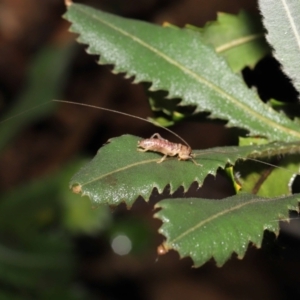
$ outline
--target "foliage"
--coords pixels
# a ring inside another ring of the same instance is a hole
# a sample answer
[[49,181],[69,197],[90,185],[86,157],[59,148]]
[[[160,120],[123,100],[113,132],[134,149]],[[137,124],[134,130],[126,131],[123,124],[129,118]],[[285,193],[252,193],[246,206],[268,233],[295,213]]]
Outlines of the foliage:
[[[48,100],[59,96],[64,80],[73,49],[69,43],[63,46],[59,46],[49,45],[43,48],[36,56],[31,63],[27,73],[27,84],[19,97],[9,111],[2,116],[4,121],[19,115],[17,122],[11,122],[10,126],[0,126],[0,151],[4,148],[15,134],[24,126],[31,121],[40,119],[41,117],[50,113],[53,109],[55,103],[49,103]],[[38,112],[35,108],[39,108]],[[27,113],[23,114],[25,110]]]
[[[158,165],[159,153],[136,153],[137,137],[125,136],[112,140],[97,153],[96,157],[73,177],[70,184],[74,191],[89,196],[94,204],[106,203],[113,205],[124,202],[130,207],[140,194],[147,200],[155,187],[160,193],[168,184],[172,192],[182,185],[185,191],[194,180],[200,185],[208,174],[216,175],[217,169],[232,165],[239,159],[271,157],[283,154],[299,153],[299,123],[297,119],[291,120],[284,113],[273,110],[270,105],[262,102],[254,90],[249,90],[239,75],[232,72],[254,64],[266,54],[268,47],[262,38],[263,30],[261,24],[257,26],[257,18],[252,19],[249,15],[241,14],[237,16],[219,15],[219,19],[200,30],[191,26],[181,29],[168,24],[163,27],[134,20],[125,19],[68,1],[68,11],[64,17],[72,23],[71,30],[79,35],[78,41],[88,45],[87,53],[100,55],[99,63],[113,65],[113,73],[125,73],[125,77],[132,78],[134,83],[145,82],[150,83],[149,91],[167,91],[166,101],[160,101],[161,106],[169,99],[181,99],[174,104],[165,108],[175,111],[181,107],[193,105],[194,113],[205,112],[209,114],[209,118],[225,120],[228,127],[236,127],[246,130],[249,136],[258,136],[267,139],[268,144],[239,147],[229,147],[204,151],[194,151],[196,160],[204,166],[198,167],[190,161],[179,161],[175,158],[171,158]],[[181,257],[191,256],[197,267],[213,257],[220,266],[235,252],[242,258],[250,241],[259,246],[265,229],[278,233],[278,225],[273,221],[287,217],[289,209],[298,210],[299,195],[272,195],[269,199],[241,192],[234,196],[220,201],[195,198],[167,199],[156,205],[160,210],[156,215],[163,223],[160,232],[167,237],[164,248],[177,250]],[[299,64],[299,54],[282,48],[283,44],[290,45],[289,39],[279,43],[284,37],[291,37],[291,48],[299,50],[296,46],[299,29],[293,25],[297,20],[297,13],[292,13],[297,1],[285,1],[286,6],[275,5],[276,0],[261,0],[260,4],[269,38],[279,60],[299,91],[298,78],[289,66]],[[257,192],[257,181],[261,190],[263,186],[263,180],[249,176],[250,188],[245,189]],[[265,7],[279,10],[274,14],[282,16],[278,20]],[[240,21],[247,30],[237,30],[237,25]],[[247,55],[255,49],[255,55]],[[289,193],[286,187],[284,194]]]

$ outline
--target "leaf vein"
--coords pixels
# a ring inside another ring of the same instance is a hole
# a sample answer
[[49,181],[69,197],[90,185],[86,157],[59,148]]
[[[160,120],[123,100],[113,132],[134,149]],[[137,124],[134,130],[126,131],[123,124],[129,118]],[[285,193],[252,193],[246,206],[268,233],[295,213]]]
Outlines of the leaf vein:
[[281,0],[288,19],[297,42],[298,48],[300,51],[300,37],[297,30],[296,25],[293,18],[286,0]]
[[194,226],[190,228],[171,241],[170,240],[170,244],[173,244],[187,235],[206,224],[218,218],[219,217],[232,212],[236,210],[240,209],[245,206],[253,204],[260,202],[267,201],[274,201],[278,200],[278,198],[274,198],[270,199],[267,200],[263,198],[259,198],[259,199],[252,200],[242,203],[230,208],[231,209],[224,210],[218,213],[213,215],[206,219],[200,222]]
[[141,161],[131,164],[127,165],[121,168],[119,168],[110,172],[106,173],[91,180],[81,184],[81,186],[84,186],[94,182],[98,180],[100,180],[115,173],[117,173],[128,169],[136,166],[145,164],[155,162],[158,160],[156,159],[152,159],[150,160]]
[[[267,123],[281,131],[293,136],[300,139],[299,133],[280,124],[262,115],[261,112],[257,112],[253,110],[251,106],[248,106],[244,103],[243,103],[233,96],[227,93],[224,89],[220,88],[210,81],[191,70],[187,68],[170,57],[161,51],[158,50],[145,42],[141,39],[118,27],[102,19],[95,15],[91,16],[99,22],[107,26],[138,43],[151,51],[164,59],[172,65],[177,67],[184,73],[188,75],[205,85],[219,94],[226,98],[235,105],[239,107],[243,110],[248,110],[256,119],[260,119],[263,123]],[[82,10],[76,5],[77,8],[83,13],[89,16],[82,8]]]
[[217,53],[221,53],[227,51],[232,48],[237,47],[243,44],[245,44],[257,39],[263,38],[265,36],[262,34],[251,34],[253,35],[248,35],[248,36],[236,39],[222,45],[216,48],[215,50]]

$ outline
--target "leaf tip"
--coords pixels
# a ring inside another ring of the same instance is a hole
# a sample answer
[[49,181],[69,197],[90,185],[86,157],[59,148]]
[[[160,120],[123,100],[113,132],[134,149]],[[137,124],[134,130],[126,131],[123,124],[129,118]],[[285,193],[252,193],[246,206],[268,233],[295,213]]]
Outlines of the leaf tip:
[[165,254],[170,250],[165,243],[160,244],[157,248],[157,254],[159,255],[163,255]]
[[65,4],[67,8],[68,7],[72,5],[72,0],[65,0]]
[[82,189],[82,186],[80,185],[76,185],[72,187],[72,192],[77,194],[81,193]]

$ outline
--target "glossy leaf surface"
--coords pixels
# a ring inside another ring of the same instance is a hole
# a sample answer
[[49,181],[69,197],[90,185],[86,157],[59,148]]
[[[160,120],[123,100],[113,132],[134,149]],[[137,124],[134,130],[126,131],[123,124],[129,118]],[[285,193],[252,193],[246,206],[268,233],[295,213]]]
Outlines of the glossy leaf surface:
[[208,174],[215,175],[218,168],[223,168],[228,164],[233,164],[240,158],[269,156],[273,152],[275,156],[279,150],[281,152],[287,151],[294,147],[295,151],[300,147],[296,144],[273,143],[265,145],[240,147],[226,147],[197,151],[193,151],[196,161],[203,166],[197,166],[191,161],[180,161],[175,157],[170,157],[161,163],[156,162],[162,158],[161,154],[152,152],[141,152],[137,151],[137,143],[140,138],[128,135],[125,135],[120,137],[111,139],[109,143],[101,148],[91,162],[87,164],[76,174],[72,178],[70,184],[74,192],[80,193],[89,197],[94,205],[102,204],[117,205],[124,201],[130,207],[140,195],[147,201],[155,187],[161,193],[168,184],[172,193],[182,185],[185,191],[195,180],[200,186]]
[[174,249],[179,252],[181,257],[190,256],[197,267],[214,258],[218,266],[223,265],[231,256],[234,251],[240,259],[244,256],[250,242],[260,247],[263,236],[263,232],[267,229],[277,234],[279,230],[279,220],[288,218],[288,209],[298,210],[299,194],[287,197],[273,198],[264,198],[254,195],[242,193],[231,197],[220,200],[193,198],[167,199],[160,202],[155,206],[162,209],[154,215],[161,220],[163,224],[159,231],[167,238],[164,244],[164,249]]
[[270,49],[264,37],[264,30],[260,19],[258,15],[252,15],[242,10],[238,15],[223,13],[218,13],[216,21],[208,22],[203,29],[194,27],[188,24],[188,28],[192,28],[200,32],[205,42],[206,42],[214,46],[216,52],[224,57],[234,72],[240,71],[247,66],[252,67],[262,58],[270,52]]
[[168,27],[163,27],[139,21],[126,19],[96,10],[87,6],[76,4],[70,4],[65,18],[72,23],[71,31],[79,34],[78,41],[88,45],[88,53],[101,55],[99,63],[114,65],[114,73],[126,73],[126,77],[134,77],[134,82],[152,82],[151,90],[165,90],[169,92],[169,98],[182,98],[181,105],[196,105],[196,111],[205,111],[210,112],[210,117],[228,120],[228,126],[236,126],[249,130],[251,135],[265,136],[271,140],[293,141],[299,140],[300,136],[297,124],[276,112],[260,101],[256,94],[246,86],[240,77],[232,72],[224,59],[216,54],[213,48],[204,43],[199,33],[191,30]]
[[300,5],[299,0],[259,0],[259,7],[263,16],[263,22],[268,32],[267,39],[273,48],[276,57],[282,65],[284,72],[291,78],[296,89],[300,92],[300,76],[299,72],[300,66]]
[[[250,193],[259,195],[265,197],[274,197],[280,195],[288,195],[292,193],[291,187],[294,179],[297,174],[299,174],[299,155],[290,155],[278,161],[279,165],[278,166],[266,165],[256,162],[250,161],[239,163],[234,167],[235,172],[238,172],[238,181],[241,186],[243,191],[246,191]],[[273,162],[276,163],[276,160]]]

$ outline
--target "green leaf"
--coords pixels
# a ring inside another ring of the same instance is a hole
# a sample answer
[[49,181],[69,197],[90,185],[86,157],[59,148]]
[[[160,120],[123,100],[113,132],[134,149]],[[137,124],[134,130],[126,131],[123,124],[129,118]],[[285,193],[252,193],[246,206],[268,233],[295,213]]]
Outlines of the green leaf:
[[[268,160],[263,165],[261,161],[254,161],[238,162],[234,167],[234,182],[237,183],[239,188],[242,188],[242,191],[266,197],[274,197],[280,195],[287,195],[291,194],[291,185],[295,177],[299,172],[299,155],[295,154],[292,146],[285,154],[290,154],[283,158],[273,155],[274,159],[272,161]],[[252,145],[259,145],[268,143],[268,141],[264,139],[254,138],[239,138],[239,146]],[[270,160],[270,157],[266,158]]]
[[291,194],[291,184],[294,178],[299,172],[299,155],[290,155],[279,161],[281,162],[278,166],[272,165],[267,166],[262,164],[259,162],[252,162],[250,161],[239,163],[233,168],[238,176],[238,181],[242,188],[242,191],[247,192],[261,196],[266,197],[274,197],[280,195],[287,195]]
[[197,198],[167,199],[160,202],[155,206],[162,209],[154,215],[164,222],[158,231],[166,237],[166,242],[163,243],[165,249],[173,249],[179,252],[181,257],[191,257],[196,267],[199,267],[212,258],[215,260],[218,266],[223,265],[231,256],[234,251],[240,259],[244,256],[250,241],[258,247],[262,245],[263,231],[267,229],[278,234],[279,230],[279,224],[278,219],[284,219],[288,218],[288,209],[298,211],[299,194],[287,197],[283,197],[268,199],[244,193],[221,200],[201,199]]
[[191,161],[180,161],[175,157],[171,157],[159,164],[156,162],[161,159],[161,154],[150,152],[140,152],[136,150],[138,141],[140,138],[128,135],[117,138],[110,139],[109,143],[101,148],[91,162],[86,165],[76,174],[72,178],[70,184],[74,191],[88,196],[94,205],[104,204],[117,205],[124,201],[130,207],[140,195],[147,201],[155,187],[160,194],[168,184],[170,187],[170,193],[172,193],[182,185],[185,192],[195,180],[201,186],[207,174],[215,175],[218,168],[223,168],[228,164],[234,164],[238,159],[250,157],[257,158],[272,155],[277,155],[277,151],[298,151],[299,145],[297,144],[273,143],[259,146],[231,147],[214,148],[206,150],[197,151],[193,151],[196,161],[202,165],[201,167],[196,165]]
[[212,45],[215,49],[215,51],[224,57],[234,72],[240,71],[247,66],[252,67],[261,59],[271,51],[265,39],[263,27],[260,19],[258,15],[253,15],[242,10],[238,15],[234,15],[225,13],[218,13],[217,17],[217,21],[208,22],[203,29],[188,25],[187,28],[198,30],[201,32],[204,41]]
[[[207,23],[203,29],[192,25],[186,25],[186,28],[199,32],[206,43],[210,44],[214,47],[216,52],[224,57],[231,68],[235,72],[240,71],[247,66],[252,67],[263,57],[271,51],[265,39],[263,26],[259,15],[253,15],[242,10],[238,15],[223,13],[218,13],[216,21],[212,21]],[[183,117],[181,113],[177,117],[179,108],[178,104],[180,101],[174,101],[174,99],[166,99],[167,93],[159,91],[153,92],[147,91],[152,111],[162,110],[167,115],[163,118],[158,116],[155,120],[166,126],[170,126],[179,119]],[[176,28],[176,26],[169,24],[164,24],[164,26],[168,26]]]
[[300,72],[299,74],[300,66],[300,7],[299,0],[259,0],[259,7],[263,16],[263,22],[268,32],[267,39],[271,46],[273,47],[275,56],[282,65],[283,70],[291,79],[296,89],[300,92]]
[[154,113],[155,118],[149,118],[153,123],[157,123],[165,127],[172,126],[177,122],[181,121],[186,117],[192,115],[195,107],[188,107],[178,106],[181,100],[179,99],[169,99],[165,97],[167,97],[167,93],[163,91],[158,91],[154,92],[146,91],[151,109]]
[[115,73],[125,72],[127,77],[134,77],[134,82],[152,82],[151,90],[167,90],[169,98],[182,98],[181,105],[196,105],[196,112],[206,111],[211,113],[210,117],[228,120],[228,126],[240,127],[249,130],[251,135],[257,135],[266,137],[272,140],[290,141],[299,140],[300,134],[297,125],[283,115],[277,113],[260,101],[258,97],[252,90],[248,89],[240,77],[233,73],[223,58],[218,56],[212,47],[204,44],[199,33],[191,30],[157,26],[139,21],[129,20],[96,10],[83,5],[75,4],[69,4],[65,18],[72,23],[71,31],[80,34],[78,41],[89,45],[88,53],[101,55],[99,63],[106,64],[113,64]]

